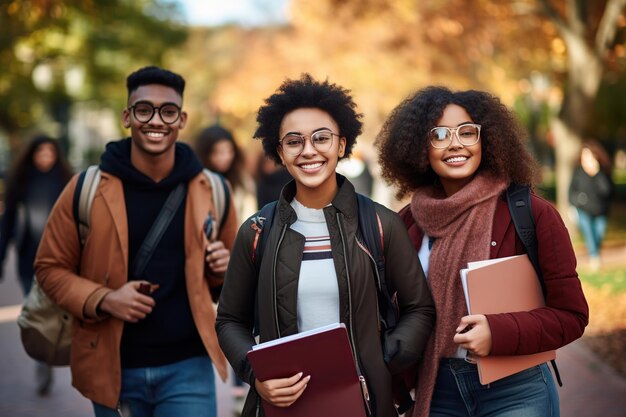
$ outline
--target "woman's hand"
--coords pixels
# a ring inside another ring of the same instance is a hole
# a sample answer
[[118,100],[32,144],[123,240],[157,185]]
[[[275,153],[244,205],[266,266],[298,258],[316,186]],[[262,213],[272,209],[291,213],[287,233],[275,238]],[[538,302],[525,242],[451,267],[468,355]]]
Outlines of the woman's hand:
[[469,315],[462,318],[456,331],[453,341],[457,344],[466,349],[471,355],[481,357],[486,356],[490,353],[492,345],[492,338],[489,324],[485,315]]
[[277,407],[287,407],[294,403],[303,393],[311,377],[310,376],[302,377],[303,373],[301,372],[289,378],[274,379],[263,381],[255,380],[255,387],[257,392],[263,400]]

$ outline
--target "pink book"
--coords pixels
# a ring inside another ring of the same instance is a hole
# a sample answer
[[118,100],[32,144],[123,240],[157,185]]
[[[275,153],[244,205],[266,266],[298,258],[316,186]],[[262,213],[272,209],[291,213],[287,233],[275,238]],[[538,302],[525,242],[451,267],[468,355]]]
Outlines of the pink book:
[[[468,269],[460,271],[470,314],[492,314],[513,312],[528,311],[545,306],[545,302],[537,275],[527,255],[519,255],[506,258],[502,258],[468,264]],[[510,375],[551,360],[556,358],[556,351],[552,350],[528,355],[502,356],[489,356],[478,358],[478,368],[481,384],[485,385]]]

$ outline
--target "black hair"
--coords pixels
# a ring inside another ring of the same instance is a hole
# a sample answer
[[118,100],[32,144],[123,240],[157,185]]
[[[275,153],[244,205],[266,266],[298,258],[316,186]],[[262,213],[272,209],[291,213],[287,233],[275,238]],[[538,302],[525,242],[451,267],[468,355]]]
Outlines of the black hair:
[[127,83],[128,97],[141,86],[152,84],[156,84],[166,86],[174,89],[182,98],[185,86],[185,81],[183,77],[178,74],[162,68],[154,66],[146,66],[130,74],[127,78]]
[[453,92],[445,87],[431,86],[418,91],[399,104],[392,112],[384,124],[376,139],[382,175],[389,183],[398,186],[398,197],[403,197],[420,186],[438,183],[438,176],[429,164],[428,153],[429,144],[428,132],[434,127],[448,105],[455,104],[464,108],[475,123],[481,125],[480,140],[482,144],[482,156],[479,170],[487,171],[499,178],[503,178],[510,182],[532,186],[538,172],[537,164],[521,141],[526,135],[512,112],[496,97],[486,92],[473,90]]
[[57,140],[46,135],[40,134],[33,137],[26,147],[24,147],[15,159],[7,176],[6,187],[6,201],[14,203],[21,201],[24,193],[24,188],[35,171],[34,155],[41,145],[49,143],[54,147],[57,157],[55,163],[52,168],[59,176],[65,184],[70,179],[73,173],[71,168],[59,143]]
[[265,104],[259,108],[257,116],[258,126],[254,136],[262,141],[264,151],[266,155],[278,163],[281,163],[277,148],[279,144],[279,134],[280,126],[285,115],[290,112],[302,108],[317,108],[329,114],[337,124],[339,128],[339,134],[346,139],[344,158],[349,156],[356,141],[362,130],[362,114],[356,112],[356,105],[350,95],[350,91],[328,81],[318,82],[309,74],[304,73],[299,80],[286,80],[275,93],[265,100]]
[[198,157],[201,161],[204,167],[217,172],[215,168],[210,161],[210,155],[212,154],[216,144],[222,140],[226,140],[232,144],[234,151],[234,158],[232,164],[226,172],[222,173],[229,181],[234,188],[243,186],[241,175],[241,171],[244,165],[243,156],[231,132],[219,124],[215,124],[202,130],[197,136],[194,149]]

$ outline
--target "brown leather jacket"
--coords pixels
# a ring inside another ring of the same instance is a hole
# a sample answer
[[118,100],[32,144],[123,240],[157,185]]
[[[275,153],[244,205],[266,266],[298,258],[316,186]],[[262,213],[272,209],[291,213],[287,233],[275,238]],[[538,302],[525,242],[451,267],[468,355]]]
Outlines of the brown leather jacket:
[[[71,353],[72,383],[84,396],[97,403],[113,408],[117,407],[121,386],[120,343],[124,322],[110,316],[98,317],[96,307],[107,293],[124,285],[128,276],[128,226],[121,179],[102,171],[102,177],[92,205],[90,230],[81,255],[80,246],[73,211],[73,198],[78,176],[72,179],[59,198],[50,215],[39,249],[35,265],[37,278],[42,288],[51,298],[75,317]],[[186,285],[194,321],[205,347],[220,376],[225,380],[227,376],[227,362],[218,344],[214,325],[216,316],[210,290],[221,286],[224,279],[214,276],[205,276],[205,248],[208,242],[201,228],[209,210],[214,213],[210,183],[204,174],[200,173],[189,182],[185,212]],[[217,238],[231,249],[238,225],[232,202],[228,217]]]
[[[387,337],[387,345],[398,346],[397,353],[387,364],[384,359],[379,326],[376,283],[374,268],[368,255],[357,242],[358,216],[356,194],[351,183],[338,174],[339,190],[331,205],[324,209],[330,236],[333,258],[338,281],[340,305],[340,319],[349,330],[352,346],[369,389],[374,416],[381,417],[397,416],[392,400],[392,374],[398,374],[417,363],[421,356],[435,320],[435,308],[416,252],[412,246],[403,223],[397,214],[378,204],[374,205],[383,229],[387,281],[393,292],[397,291],[401,314],[395,330]],[[297,333],[297,285],[305,237],[288,227],[297,220],[290,202],[296,193],[294,181],[286,185],[278,203],[258,275],[251,257],[255,232],[250,218],[240,228],[229,265],[218,309],[217,328],[221,346],[239,376],[253,385],[255,378],[245,355],[254,343],[252,328],[255,311],[255,300],[258,300],[258,315],[261,342]],[[264,415],[256,394],[252,388],[243,410],[242,416]]]

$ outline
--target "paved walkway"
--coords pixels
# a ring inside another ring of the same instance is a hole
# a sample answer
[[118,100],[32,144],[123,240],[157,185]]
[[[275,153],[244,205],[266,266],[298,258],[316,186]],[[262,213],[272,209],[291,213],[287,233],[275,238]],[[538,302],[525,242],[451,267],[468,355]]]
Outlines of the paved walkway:
[[[9,273],[10,268],[6,268],[7,275],[0,285],[0,362],[0,417],[32,417],[36,416],[61,417],[80,417],[93,415],[90,403],[71,387],[69,368],[56,368],[55,381],[50,396],[42,398],[35,395],[34,376],[34,364],[22,350],[15,318],[20,310],[16,305],[22,300],[14,275]],[[557,362],[565,385],[559,391],[561,402],[561,416],[566,417],[626,417],[626,378],[619,375],[601,361],[580,341],[576,342],[559,350],[557,354]],[[218,383],[218,395],[219,417],[233,417],[233,403],[230,393],[229,385]],[[9,258],[7,266],[12,264]]]

